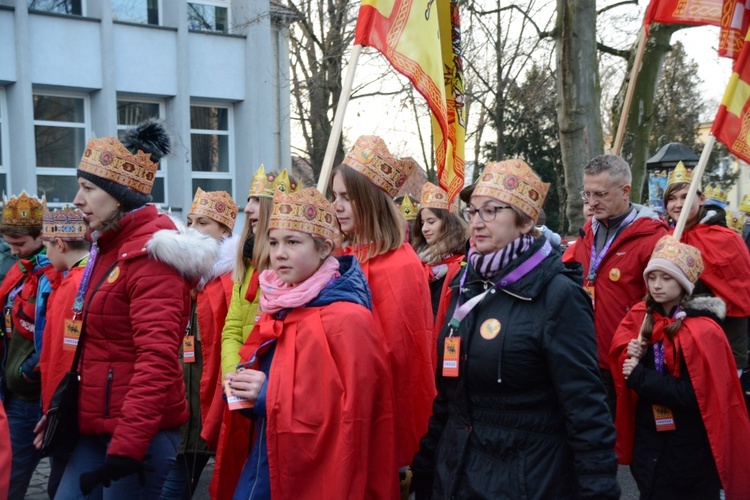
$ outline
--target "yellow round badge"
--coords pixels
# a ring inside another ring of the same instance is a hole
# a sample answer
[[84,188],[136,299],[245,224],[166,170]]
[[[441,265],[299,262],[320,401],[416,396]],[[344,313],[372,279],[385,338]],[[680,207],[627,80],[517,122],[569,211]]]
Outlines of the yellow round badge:
[[120,271],[119,269],[119,265],[112,270],[107,279],[108,284],[109,283],[114,283],[117,279],[119,276]]
[[501,324],[498,320],[493,318],[494,319],[489,319],[483,322],[480,328],[480,334],[484,339],[489,340],[493,339],[500,333],[501,329]]
[[609,277],[611,281],[615,282],[619,281],[619,280],[621,276],[620,270],[618,268],[614,268],[610,270]]

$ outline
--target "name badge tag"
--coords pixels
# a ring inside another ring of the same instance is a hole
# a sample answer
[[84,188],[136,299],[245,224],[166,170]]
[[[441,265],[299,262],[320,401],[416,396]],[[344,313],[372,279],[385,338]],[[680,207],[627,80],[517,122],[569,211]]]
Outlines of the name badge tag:
[[66,319],[64,324],[63,351],[75,352],[79,341],[82,325],[82,321],[70,319]]
[[195,363],[195,351],[194,336],[188,335],[183,338],[183,363]]
[[224,390],[228,405],[229,409],[233,411],[236,410],[253,408],[255,402],[233,395],[229,386],[228,381],[224,381]]
[[458,377],[459,373],[460,347],[460,337],[446,337],[445,340],[443,361],[442,374],[445,377]]
[[588,295],[590,299],[592,304],[592,308],[595,308],[595,289],[593,285],[588,285],[590,286],[583,286],[584,290]]
[[671,431],[676,429],[673,413],[670,408],[662,405],[653,405],[652,408],[656,426],[656,430],[660,432],[663,431]]

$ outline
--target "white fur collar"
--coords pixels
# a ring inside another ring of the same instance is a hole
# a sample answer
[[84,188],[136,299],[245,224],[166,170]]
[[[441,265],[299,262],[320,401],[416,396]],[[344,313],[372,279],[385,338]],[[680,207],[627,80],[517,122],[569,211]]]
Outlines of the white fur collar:
[[204,235],[194,229],[186,227],[182,222],[173,219],[177,229],[173,230],[165,229],[156,232],[146,245],[150,256],[172,267],[188,280],[194,282],[204,279],[210,275],[217,257],[219,244],[213,238]]

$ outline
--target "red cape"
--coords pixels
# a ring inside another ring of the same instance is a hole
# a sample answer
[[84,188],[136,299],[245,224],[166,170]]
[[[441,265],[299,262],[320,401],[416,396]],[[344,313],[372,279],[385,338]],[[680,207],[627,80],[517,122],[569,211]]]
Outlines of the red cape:
[[[744,458],[750,446],[750,423],[730,346],[723,332],[717,323],[706,317],[689,317],[684,319],[672,346],[668,346],[669,340],[664,336],[665,351],[671,348],[682,352],[698,402],[718,471],[728,499],[745,498],[750,490],[750,464]],[[630,340],[637,338],[646,310],[642,302],[633,307],[623,320],[613,338],[610,360],[617,393],[617,411],[615,422],[617,434],[616,450],[620,464],[629,464],[632,460],[635,423],[634,417],[637,398],[635,391],[628,389],[621,368],[627,356],[627,345]],[[658,338],[657,329],[670,324],[673,320],[655,317],[654,337]],[[669,366],[670,372],[678,369],[679,365]]]
[[[429,286],[425,278],[424,267],[411,246],[404,244],[398,249],[376,257],[360,264],[372,291],[373,313],[380,334],[379,338],[384,339],[394,386],[396,418],[397,463],[401,466],[410,464],[419,447],[420,438],[426,433],[429,419],[432,414],[432,404],[436,394],[434,360],[436,356],[433,329],[434,324]],[[359,247],[357,252],[351,246],[344,250],[349,255],[366,252],[366,247]]]
[[274,500],[336,499],[357,498],[395,499],[399,497],[397,467],[395,460],[394,420],[391,375],[388,369],[385,352],[370,312],[364,307],[346,302],[336,302],[326,306],[295,309],[282,320],[276,320],[270,315],[264,314],[240,351],[243,361],[250,359],[262,345],[276,338],[276,348],[269,375],[266,395],[267,447],[272,496]]
[[700,250],[704,265],[704,270],[700,276],[700,280],[718,297],[726,303],[728,317],[739,317],[750,316],[750,254],[742,238],[733,230],[720,226],[715,225],[697,224],[683,233],[682,242],[694,246]]
[[2,401],[0,401],[0,498],[7,498],[10,484],[10,476],[12,460],[12,454],[10,434],[7,418]]

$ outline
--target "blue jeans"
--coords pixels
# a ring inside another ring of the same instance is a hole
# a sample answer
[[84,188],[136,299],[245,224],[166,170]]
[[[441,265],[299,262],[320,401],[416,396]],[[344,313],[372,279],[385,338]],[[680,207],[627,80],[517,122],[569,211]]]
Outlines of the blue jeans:
[[39,400],[31,401],[24,401],[10,394],[5,401],[5,405],[10,431],[12,451],[12,463],[9,496],[9,500],[23,500],[34,471],[41,458],[41,454],[33,445],[34,435],[33,430],[41,417],[41,405]]
[[[86,498],[111,500],[118,499],[158,499],[165,479],[174,464],[181,438],[180,428],[158,432],[151,442],[146,454],[152,457],[145,463],[154,468],[153,472],[146,472],[144,485],[140,485],[138,475],[134,474],[112,482],[109,488],[104,488],[100,485]],[[81,474],[95,470],[104,465],[111,436],[107,435],[82,435],[70,458],[57,491],[56,500],[79,499],[84,498],[79,483]]]
[[192,453],[188,451],[187,453],[178,455],[174,466],[168,475],[163,485],[161,496],[161,500],[190,500],[199,482],[201,474],[212,455],[205,453]]

